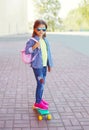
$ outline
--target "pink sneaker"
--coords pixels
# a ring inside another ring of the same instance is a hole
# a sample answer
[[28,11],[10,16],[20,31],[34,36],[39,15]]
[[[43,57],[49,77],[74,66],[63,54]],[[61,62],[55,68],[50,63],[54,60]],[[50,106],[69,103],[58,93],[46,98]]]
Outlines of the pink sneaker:
[[44,109],[42,110],[47,110],[48,108],[48,106],[42,103],[42,101],[39,103],[35,103],[34,106],[35,108]]
[[42,103],[48,106],[49,105],[47,101],[46,103],[46,101],[42,99]]

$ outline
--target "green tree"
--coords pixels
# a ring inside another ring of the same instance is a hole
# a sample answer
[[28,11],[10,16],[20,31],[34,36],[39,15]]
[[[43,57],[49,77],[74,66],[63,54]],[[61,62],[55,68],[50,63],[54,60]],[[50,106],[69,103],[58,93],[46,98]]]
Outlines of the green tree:
[[59,30],[61,21],[60,17],[58,15],[60,8],[61,8],[59,0],[54,0],[56,1],[50,0],[32,0],[34,1],[35,9],[37,10],[35,10],[37,18],[44,19],[48,24],[48,30],[51,31],[55,31]]
[[67,17],[66,16],[66,20],[65,18],[63,22],[64,26],[64,30],[70,30],[75,31],[80,30],[81,22],[81,18],[82,18],[79,12],[80,11],[73,9],[75,10],[70,11]]
[[84,5],[80,6],[79,10],[82,15],[82,16],[86,22],[87,23],[89,24],[89,0],[84,0],[83,4]]
[[69,12],[68,16],[66,18],[63,23],[64,23],[65,30],[76,30],[74,31],[81,30],[89,30],[89,0],[83,0],[77,9],[75,9]]

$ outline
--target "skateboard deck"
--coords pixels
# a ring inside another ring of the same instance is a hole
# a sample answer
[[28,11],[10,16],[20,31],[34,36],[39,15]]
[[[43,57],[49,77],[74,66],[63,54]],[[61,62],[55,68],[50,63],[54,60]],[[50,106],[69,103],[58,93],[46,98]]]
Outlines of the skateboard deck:
[[33,109],[35,109],[37,111],[38,115],[38,120],[43,120],[41,119],[45,118],[49,120],[51,120],[51,115],[49,111],[50,110],[45,110],[37,108],[36,109],[33,105]]

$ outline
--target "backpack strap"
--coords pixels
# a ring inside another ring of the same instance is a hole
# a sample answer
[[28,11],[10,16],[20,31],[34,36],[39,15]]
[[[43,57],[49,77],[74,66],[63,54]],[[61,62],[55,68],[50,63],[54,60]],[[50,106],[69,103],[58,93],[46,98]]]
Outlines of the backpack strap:
[[[34,61],[39,52],[36,52],[38,53],[34,56],[33,57],[31,62]],[[29,38],[33,40],[36,42],[39,42],[33,37]]]
[[39,42],[33,37],[29,38],[33,40],[36,42]]
[[[36,42],[39,42],[33,37],[29,38]],[[37,48],[40,49],[40,47]]]

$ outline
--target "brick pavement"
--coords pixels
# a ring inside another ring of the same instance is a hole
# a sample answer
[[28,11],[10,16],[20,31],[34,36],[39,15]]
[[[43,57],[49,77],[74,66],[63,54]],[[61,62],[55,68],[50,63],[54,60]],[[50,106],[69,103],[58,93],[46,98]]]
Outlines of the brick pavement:
[[20,55],[20,50],[24,44],[24,40],[11,41],[13,40],[7,42],[5,41],[0,41],[0,96],[0,130],[89,130],[89,57],[71,49],[71,48],[63,46],[61,43],[55,43],[57,44],[52,43],[52,50],[54,63],[54,67],[51,73],[47,75],[46,84],[44,92],[44,97],[49,103],[50,104],[49,109],[52,115],[52,120],[48,121],[46,120],[38,121],[37,118],[36,113],[32,110],[32,106],[34,101],[35,89],[36,82],[35,82],[33,73],[30,67],[29,66],[22,63]]

